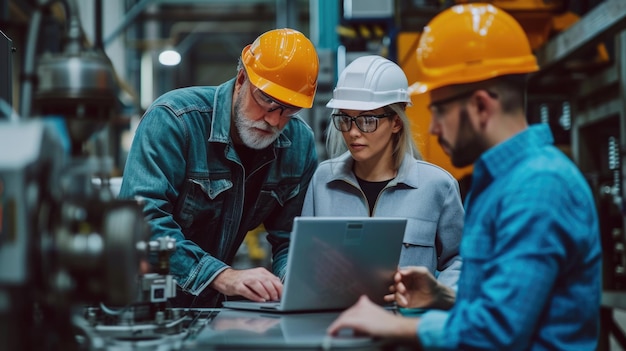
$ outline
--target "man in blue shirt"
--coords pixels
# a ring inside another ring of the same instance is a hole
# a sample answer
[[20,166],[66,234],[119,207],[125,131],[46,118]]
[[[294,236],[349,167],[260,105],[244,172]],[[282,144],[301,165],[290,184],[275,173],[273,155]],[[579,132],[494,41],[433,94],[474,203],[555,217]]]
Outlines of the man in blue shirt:
[[[419,82],[413,86],[416,93],[430,92],[431,130],[456,167],[474,164],[472,185],[465,203],[466,216],[460,251],[463,262],[455,304],[448,310],[430,310],[415,318],[398,317],[375,305],[365,297],[339,317],[329,328],[331,335],[346,327],[377,336],[409,339],[427,350],[595,350],[598,335],[601,288],[601,251],[598,219],[590,187],[576,166],[553,145],[553,138],[547,125],[528,126],[524,109],[525,75],[538,69],[525,34],[517,22],[505,12],[487,4],[469,4],[455,6],[440,13],[425,28],[417,49]],[[437,300],[439,289],[427,272],[416,267],[399,270],[393,290],[399,306],[410,307],[423,296]]]
[[[300,213],[308,184],[317,164],[313,131],[297,114],[303,108],[311,108],[317,87],[318,57],[313,45],[302,33],[291,29],[276,29],[264,33],[243,49],[236,77],[218,86],[192,87],[174,90],[158,98],[145,113],[138,127],[126,164],[120,194],[124,198],[141,198],[145,204],[144,213],[149,222],[153,238],[169,236],[176,240],[176,249],[170,260],[170,269],[181,290],[171,304],[183,307],[218,307],[221,296],[239,295],[255,301],[278,300],[281,294],[293,218]],[[243,270],[233,269],[230,265],[247,232],[262,224],[267,231],[273,254],[272,273],[261,267]]]

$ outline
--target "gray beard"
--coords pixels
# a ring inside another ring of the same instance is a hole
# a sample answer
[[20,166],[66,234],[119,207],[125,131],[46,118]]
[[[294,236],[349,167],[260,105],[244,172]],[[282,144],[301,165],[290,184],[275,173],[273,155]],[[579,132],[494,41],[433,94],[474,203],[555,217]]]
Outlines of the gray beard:
[[[234,104],[235,116],[235,124],[236,130],[242,143],[246,146],[253,149],[262,149],[266,148],[274,142],[278,137],[281,131],[276,128],[269,125],[264,120],[254,121],[247,118],[243,110],[240,97],[238,97]],[[271,131],[275,134],[268,136],[259,134],[255,129],[255,128]]]

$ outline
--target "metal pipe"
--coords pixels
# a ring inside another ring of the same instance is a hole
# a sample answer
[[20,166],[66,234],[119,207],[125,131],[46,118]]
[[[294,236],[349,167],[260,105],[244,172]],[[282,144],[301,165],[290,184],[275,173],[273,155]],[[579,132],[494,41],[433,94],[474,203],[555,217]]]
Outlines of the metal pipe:
[[78,55],[82,50],[82,43],[83,35],[81,23],[77,5],[76,0],[59,0],[66,5],[67,13],[67,24],[68,28],[67,33],[67,43],[64,52],[71,55]]
[[108,35],[104,41],[105,46],[110,44],[120,33],[126,29],[139,14],[151,3],[156,0],[142,0],[135,5],[129,10],[127,14],[123,19],[122,23],[116,28],[114,29],[112,33]]
[[42,3],[34,11],[30,22],[27,37],[24,64],[22,79],[22,87],[20,97],[20,107],[19,112],[22,118],[30,118],[33,90],[33,81],[35,78],[35,64],[34,64],[38,38],[38,34],[42,16],[41,8],[46,4]]
[[102,23],[103,23],[102,19],[103,15],[103,4],[102,0],[95,0],[94,6],[95,10],[95,15],[94,13],[95,21],[95,34],[94,47],[99,50],[104,50],[103,39]]

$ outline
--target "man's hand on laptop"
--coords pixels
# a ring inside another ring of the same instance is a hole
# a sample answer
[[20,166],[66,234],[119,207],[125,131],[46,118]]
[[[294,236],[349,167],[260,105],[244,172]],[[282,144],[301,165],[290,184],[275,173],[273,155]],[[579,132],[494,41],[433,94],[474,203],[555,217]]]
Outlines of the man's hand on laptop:
[[233,296],[238,295],[253,301],[263,302],[264,301],[276,301],[280,300],[283,286],[279,278],[266,269],[261,267],[251,269],[239,270],[228,268],[217,276],[209,286],[228,296]]

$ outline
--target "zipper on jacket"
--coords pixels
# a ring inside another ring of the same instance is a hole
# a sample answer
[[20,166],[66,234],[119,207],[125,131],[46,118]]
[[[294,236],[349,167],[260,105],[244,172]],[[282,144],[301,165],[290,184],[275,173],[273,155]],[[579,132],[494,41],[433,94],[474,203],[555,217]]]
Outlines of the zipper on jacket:
[[[390,185],[393,180],[392,178],[378,194],[374,203],[373,209],[371,215],[370,213],[370,217],[374,217],[376,210],[377,204],[383,192],[389,189],[394,187],[398,184]],[[367,197],[359,185],[352,182],[348,179],[342,179],[343,181],[359,190],[365,202],[367,212],[369,213],[369,203]]]
[[[365,201],[366,209],[369,214],[369,203],[367,198],[365,194],[359,185],[357,184],[352,183],[350,180],[344,179],[343,180],[343,181],[357,189],[361,193],[362,197]],[[370,215],[370,217],[373,217],[373,211]],[[375,206],[374,204],[374,208],[375,210]]]

